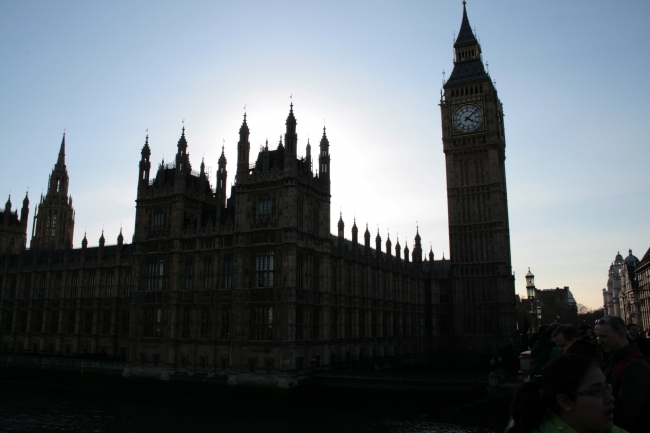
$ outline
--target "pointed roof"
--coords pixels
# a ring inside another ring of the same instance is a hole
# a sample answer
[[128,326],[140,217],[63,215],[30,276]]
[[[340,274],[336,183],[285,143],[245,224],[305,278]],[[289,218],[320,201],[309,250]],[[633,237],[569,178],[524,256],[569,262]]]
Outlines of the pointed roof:
[[463,17],[460,30],[454,46],[455,49],[461,46],[473,44],[477,44],[478,42],[470,26],[467,14],[466,7],[466,3],[467,2],[463,1]]
[[182,133],[177,145],[178,149],[181,150],[185,151],[187,148],[187,141],[185,135],[185,128],[183,125],[182,129]]
[[242,124],[239,131],[240,135],[243,133],[247,133],[249,132],[249,128],[247,124],[247,115],[248,114],[244,113],[243,123]]
[[323,130],[323,135],[321,140],[320,143],[321,146],[328,145],[329,145],[329,141],[326,135],[326,129],[324,125]]
[[65,165],[65,132],[64,132],[58,156],[57,165]]
[[225,165],[226,161],[225,154],[224,146],[222,146],[222,152],[220,157],[218,161],[219,165]]
[[148,135],[147,133],[145,140],[145,144],[144,144],[142,149],[141,154],[143,157],[149,157],[151,154],[151,150],[149,146],[148,139]]
[[8,199],[5,205],[5,210],[8,211],[10,210],[12,206],[11,200],[11,196],[9,193]]
[[291,101],[290,108],[290,112],[287,118],[286,124],[296,124],[296,119],[293,112],[293,105]]

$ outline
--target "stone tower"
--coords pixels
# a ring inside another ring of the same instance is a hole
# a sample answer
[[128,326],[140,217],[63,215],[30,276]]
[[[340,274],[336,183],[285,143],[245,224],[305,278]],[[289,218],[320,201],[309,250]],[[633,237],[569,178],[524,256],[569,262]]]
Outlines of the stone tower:
[[454,45],[455,57],[453,71],[444,85],[440,103],[442,120],[442,135],[446,164],[450,252],[453,276],[454,328],[459,350],[480,353],[493,351],[510,343],[515,329],[515,293],[511,262],[505,167],[505,139],[502,104],[499,100],[497,90],[483,64],[480,45],[470,26],[465,5],[463,1],[463,16],[460,31]]
[[65,162],[65,133],[64,133],[57,161],[50,176],[46,196],[41,195],[40,203],[36,207],[30,248],[44,248],[52,246],[56,249],[60,249],[72,246],[73,240],[75,214],[72,205],[72,197],[68,195],[69,179]]
[[18,215],[18,209],[12,212],[12,205],[10,195],[5,205],[4,211],[0,211],[0,253],[17,253],[26,247],[27,231],[27,225],[29,210],[29,200],[26,193],[20,215]]

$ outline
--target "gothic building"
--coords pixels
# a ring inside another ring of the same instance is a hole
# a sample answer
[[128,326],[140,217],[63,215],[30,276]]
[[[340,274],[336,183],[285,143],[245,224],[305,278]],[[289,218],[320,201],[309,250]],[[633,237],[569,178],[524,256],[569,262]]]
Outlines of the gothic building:
[[[3,351],[55,352],[64,354],[101,353],[121,356],[128,364],[125,374],[167,374],[189,371],[213,371],[227,374],[230,383],[256,382],[290,387],[311,370],[366,360],[384,361],[458,352],[488,353],[510,344],[515,330],[515,299],[510,257],[504,162],[505,143],[501,103],[480,59],[480,50],[464,11],[461,31],[455,45],[456,63],[441,100],[444,150],[447,158],[451,260],[435,260],[431,250],[425,257],[418,229],[412,249],[376,235],[373,243],[367,226],[361,240],[355,220],[348,240],[341,214],[335,235],[330,232],[330,144],[324,127],[313,165],[311,143],[307,140],[304,157],[298,157],[297,119],[291,104],[283,136],[273,150],[266,144],[252,161],[247,116],[240,127],[234,185],[227,191],[227,162],[222,149],[214,187],[202,161],[199,170],[192,170],[188,140],[183,127],[174,160],[152,168],[149,138],[145,139],[139,166],[133,242],[125,245],[121,232],[115,245],[106,245],[103,232],[98,247],[89,247],[85,235],[80,249],[72,249],[74,219],[65,164],[65,137],[45,195],[38,204],[30,249],[25,249],[26,223],[18,245],[0,252],[0,337]],[[19,224],[27,220],[26,203]]]

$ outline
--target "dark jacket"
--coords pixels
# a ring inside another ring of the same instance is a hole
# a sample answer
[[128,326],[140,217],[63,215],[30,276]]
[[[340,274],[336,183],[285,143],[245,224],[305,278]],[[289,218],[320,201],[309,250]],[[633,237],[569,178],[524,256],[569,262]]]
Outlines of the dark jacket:
[[630,339],[629,336],[627,338],[629,343],[632,344],[636,344],[639,350],[642,354],[642,355],[646,357],[650,357],[650,340],[646,339],[647,338],[638,337],[634,340]]
[[542,375],[542,369],[549,360],[550,354],[553,348],[557,347],[556,344],[549,340],[538,340],[531,351],[530,357],[532,361],[531,360],[530,380],[536,380],[536,377]]
[[632,358],[625,362],[620,380],[616,373],[619,363],[625,359],[628,354],[638,352],[636,345],[629,345],[612,354],[603,371],[608,381],[613,387],[613,393],[616,399],[615,403],[614,424],[632,433],[647,432],[650,425],[650,363],[642,358]]

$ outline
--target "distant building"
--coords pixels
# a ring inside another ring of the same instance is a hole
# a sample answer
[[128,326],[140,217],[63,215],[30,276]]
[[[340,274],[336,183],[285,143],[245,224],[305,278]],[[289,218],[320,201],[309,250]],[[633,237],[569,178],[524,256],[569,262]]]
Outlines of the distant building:
[[554,288],[540,290],[536,288],[536,299],[540,301],[541,311],[541,324],[548,324],[555,322],[577,325],[577,304],[568,286],[561,288],[558,287]]
[[[614,261],[610,266],[607,288],[603,290],[603,296],[605,315],[611,314],[619,316],[627,323],[634,323],[641,326],[643,324],[644,328],[650,326],[650,321],[646,318],[645,324],[643,317],[643,309],[642,305],[646,305],[647,312],[648,293],[640,290],[639,283],[639,276],[644,277],[644,284],[648,285],[647,276],[648,263],[646,262],[641,266],[638,258],[632,254],[632,250],[630,250],[628,255],[624,260],[619,252]],[[647,253],[643,260],[647,259]]]
[[638,326],[643,326],[644,331],[650,329],[650,247],[637,265],[635,271],[639,294],[641,314],[641,320]]
[[619,298],[621,290],[621,271],[624,261],[619,251],[616,256],[614,261],[611,263],[608,274],[607,287],[603,289],[604,307],[604,315],[615,315],[620,316],[620,307]]

